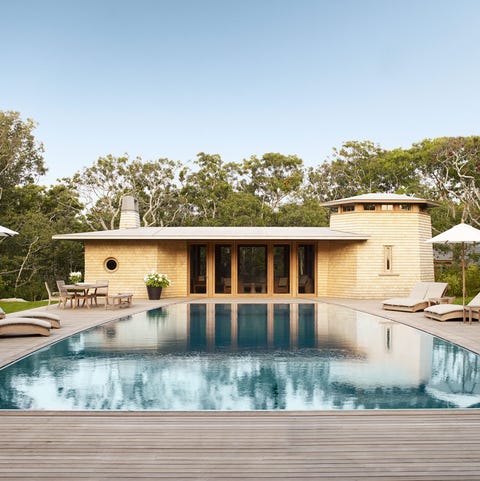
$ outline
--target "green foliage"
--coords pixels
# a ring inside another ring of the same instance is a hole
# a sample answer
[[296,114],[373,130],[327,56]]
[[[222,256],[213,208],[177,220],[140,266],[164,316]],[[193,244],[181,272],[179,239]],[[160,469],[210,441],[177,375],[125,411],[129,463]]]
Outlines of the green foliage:
[[340,149],[334,149],[331,159],[327,162],[323,162],[317,167],[308,169],[309,192],[320,200],[325,201],[349,197],[371,192],[404,193],[416,193],[420,184],[420,179],[416,168],[408,152],[401,149],[386,151],[376,144],[369,141],[358,142],[354,141],[344,142]]
[[230,226],[262,226],[271,225],[271,221],[273,213],[269,206],[264,205],[258,197],[248,192],[230,192],[226,198],[220,203],[214,219],[210,219],[199,216],[194,216],[189,219],[190,225]]
[[0,285],[0,297],[19,297],[27,299],[43,299],[46,294],[44,283],[45,279],[51,282],[58,278],[67,278],[70,271],[83,268],[83,247],[80,243],[52,241],[52,236],[58,233],[84,231],[87,227],[75,219],[75,209],[79,204],[63,186],[56,186],[50,189],[32,184],[10,190],[8,196],[4,196],[1,202],[0,217],[0,224],[9,226],[20,233],[15,237],[0,239],[0,274],[2,281]]
[[233,189],[232,170],[230,164],[225,164],[218,154],[210,155],[212,154],[199,153],[194,164],[197,170],[193,171],[186,169],[181,173],[180,180],[183,184],[181,195],[185,202],[187,211],[185,218],[185,223],[189,225],[218,225],[218,219],[220,210],[222,205],[234,191]]
[[325,227],[329,225],[327,210],[321,206],[318,199],[311,199],[299,204],[295,203],[283,204],[275,216],[275,221],[274,225],[281,226],[314,226]]
[[[0,224],[18,231],[20,235],[0,240],[0,297],[22,297],[33,300],[45,297],[44,279],[53,285],[56,279],[67,278],[70,271],[83,270],[83,247],[81,243],[51,240],[54,234],[118,228],[122,196],[131,194],[138,199],[142,226],[193,225],[208,226],[328,226],[328,212],[321,206],[321,202],[372,192],[405,193],[440,201],[439,207],[431,210],[433,234],[444,231],[462,220],[480,225],[480,137],[448,137],[424,140],[407,149],[386,150],[371,141],[350,141],[335,149],[330,157],[319,161],[317,165],[307,168],[298,156],[271,152],[228,164],[217,154],[199,153],[195,161],[188,165],[164,158],[147,161],[137,157],[107,155],[50,188],[34,184],[45,171],[42,144],[36,141],[33,132],[36,124],[30,119],[22,120],[18,112],[0,112]],[[440,274],[450,285],[453,294],[461,295],[461,279],[458,266],[454,265]],[[480,289],[480,276],[474,265],[468,268],[467,287],[473,295]],[[458,262],[458,248],[452,247],[453,259]],[[473,256],[469,256],[470,263],[479,261]],[[451,248],[436,245],[437,250]]]
[[32,119],[22,120],[19,113],[11,111],[4,112],[0,111],[0,199],[5,191],[19,185],[24,185],[33,182],[46,172],[43,156],[43,145],[36,142],[32,132],[36,126],[35,122]]
[[[448,289],[448,294],[452,296],[462,297],[462,270],[460,264],[454,264],[446,268],[437,275],[437,281],[442,282],[448,282],[449,286]],[[466,282],[466,296],[475,296],[480,290],[480,266],[476,265],[470,265],[467,267],[465,276]]]
[[262,202],[270,207],[273,211],[277,211],[280,207],[282,202],[294,194],[302,184],[304,176],[303,161],[295,155],[286,156],[279,153],[265,153],[260,160],[255,155],[244,161],[239,170],[243,177],[241,184],[242,190],[249,192],[260,198]]
[[471,136],[469,137],[445,137],[434,139],[426,139],[414,145],[410,150],[412,158],[421,173],[424,180],[424,185],[428,186],[432,198],[441,200],[448,209],[451,218],[459,218],[474,225],[480,226],[480,191],[478,187],[480,183],[480,136]]

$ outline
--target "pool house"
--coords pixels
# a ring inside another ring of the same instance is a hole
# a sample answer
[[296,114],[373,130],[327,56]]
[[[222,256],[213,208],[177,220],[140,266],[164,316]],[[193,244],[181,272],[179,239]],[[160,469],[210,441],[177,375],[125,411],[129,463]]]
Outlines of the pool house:
[[330,227],[141,227],[137,200],[129,196],[123,198],[120,228],[113,230],[57,235],[53,238],[84,241],[85,253],[85,279],[92,281],[100,279],[108,280],[112,291],[130,291],[138,298],[147,298],[147,292],[142,278],[148,271],[155,270],[167,274],[171,280],[171,286],[163,290],[162,297],[206,296],[211,297],[232,296],[237,297],[306,297],[383,298],[406,294],[416,281],[434,281],[433,253],[432,245],[425,242],[431,235],[431,222],[428,209],[438,204],[430,201],[405,195],[380,193],[361,195],[324,203],[331,211]]

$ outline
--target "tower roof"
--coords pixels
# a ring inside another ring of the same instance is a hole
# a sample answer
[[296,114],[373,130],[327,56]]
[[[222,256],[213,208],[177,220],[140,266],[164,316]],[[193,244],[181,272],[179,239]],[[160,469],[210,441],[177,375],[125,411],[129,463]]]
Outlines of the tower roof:
[[377,193],[369,193],[331,201],[320,204],[325,207],[332,207],[350,204],[363,203],[398,204],[416,204],[423,205],[427,207],[435,207],[440,204],[426,199],[409,196],[405,194]]

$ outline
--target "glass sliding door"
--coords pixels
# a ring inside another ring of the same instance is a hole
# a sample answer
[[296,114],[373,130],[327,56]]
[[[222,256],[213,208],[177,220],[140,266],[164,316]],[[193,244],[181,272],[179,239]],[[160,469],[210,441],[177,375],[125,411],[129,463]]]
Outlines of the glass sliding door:
[[231,266],[232,250],[230,245],[215,245],[215,294],[231,293]]
[[310,244],[298,245],[298,293],[315,293],[315,246]]
[[274,269],[274,293],[290,293],[290,245],[274,245],[273,251]]
[[190,293],[192,294],[207,293],[207,286],[206,282],[207,278],[207,245],[203,244],[195,244],[190,246]]
[[267,291],[267,245],[238,245],[238,294],[265,294]]

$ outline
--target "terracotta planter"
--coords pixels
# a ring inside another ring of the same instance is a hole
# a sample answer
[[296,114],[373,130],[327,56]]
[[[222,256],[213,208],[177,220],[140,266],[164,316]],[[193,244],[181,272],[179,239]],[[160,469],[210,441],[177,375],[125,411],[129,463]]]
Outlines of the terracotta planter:
[[148,298],[150,300],[158,300],[161,298],[162,288],[163,287],[153,287],[147,286]]

